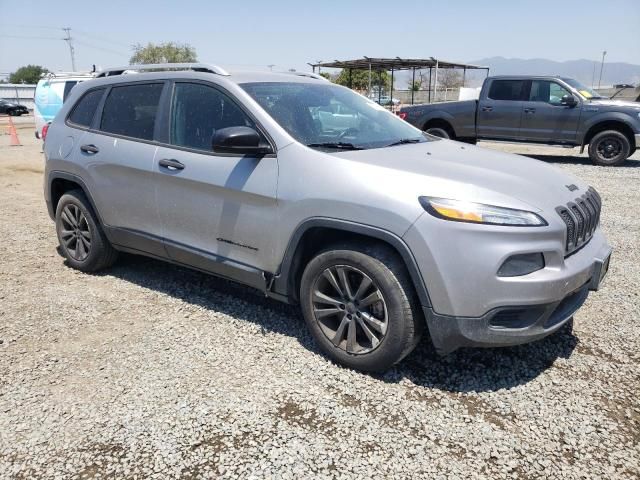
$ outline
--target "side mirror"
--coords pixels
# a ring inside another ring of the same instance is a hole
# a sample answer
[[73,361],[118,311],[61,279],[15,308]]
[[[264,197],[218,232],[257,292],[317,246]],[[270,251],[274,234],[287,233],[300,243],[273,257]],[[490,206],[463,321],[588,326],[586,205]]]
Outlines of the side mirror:
[[561,99],[561,105],[563,105],[571,107],[575,107],[578,103],[574,96],[572,95],[563,95]]
[[258,155],[272,153],[271,147],[261,142],[261,138],[258,132],[250,127],[242,126],[230,127],[217,130],[213,136],[212,143],[212,150],[217,153],[232,153],[250,155]]

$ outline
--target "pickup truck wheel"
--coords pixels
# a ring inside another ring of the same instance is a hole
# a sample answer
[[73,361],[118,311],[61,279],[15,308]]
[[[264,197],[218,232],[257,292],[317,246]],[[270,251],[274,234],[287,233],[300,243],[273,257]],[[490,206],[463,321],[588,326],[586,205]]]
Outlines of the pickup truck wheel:
[[444,128],[436,127],[431,127],[433,128],[428,128],[424,131],[427,133],[434,136],[446,139],[450,139],[451,138],[449,134]]
[[302,276],[300,290],[300,303],[305,320],[314,338],[322,351],[334,361],[348,367],[365,371],[379,371],[387,369],[402,359],[414,348],[421,336],[423,323],[406,269],[401,259],[391,251],[381,246],[364,246],[356,244],[346,244],[335,246],[320,253],[308,263]]
[[606,166],[614,166],[622,164],[629,156],[631,152],[631,147],[629,139],[625,135],[618,131],[612,130],[607,130],[599,133],[594,136],[589,144],[589,155],[592,161],[595,165]]
[[74,190],[64,194],[58,202],[56,210],[56,229],[61,252],[71,267],[84,272],[94,272],[112,265],[115,261],[118,253],[112,246],[106,237],[99,224],[97,218],[83,192],[79,190]]

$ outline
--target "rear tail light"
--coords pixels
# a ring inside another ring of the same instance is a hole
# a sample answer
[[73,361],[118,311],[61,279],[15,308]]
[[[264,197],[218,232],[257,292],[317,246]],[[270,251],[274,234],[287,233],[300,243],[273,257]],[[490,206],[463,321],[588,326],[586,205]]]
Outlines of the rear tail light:
[[49,124],[45,124],[42,129],[41,137],[44,142],[46,139],[47,134],[49,126]]
[[401,119],[406,120],[407,114],[406,112],[398,112],[397,114]]

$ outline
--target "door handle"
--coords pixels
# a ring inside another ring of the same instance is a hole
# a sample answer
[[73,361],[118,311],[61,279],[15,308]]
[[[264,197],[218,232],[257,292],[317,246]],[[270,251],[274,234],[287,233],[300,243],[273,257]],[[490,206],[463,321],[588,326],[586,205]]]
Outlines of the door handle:
[[524,111],[524,113],[535,113],[536,109],[534,108],[525,108]]
[[159,161],[159,165],[172,171],[181,170],[185,169],[185,165],[179,161],[174,159],[162,159]]
[[493,111],[493,107],[489,106],[484,106],[483,108],[482,106],[482,111],[489,112]]
[[88,145],[82,145],[80,148],[80,150],[86,153],[93,154],[95,154],[99,152],[99,150],[95,145],[91,144],[86,144]]

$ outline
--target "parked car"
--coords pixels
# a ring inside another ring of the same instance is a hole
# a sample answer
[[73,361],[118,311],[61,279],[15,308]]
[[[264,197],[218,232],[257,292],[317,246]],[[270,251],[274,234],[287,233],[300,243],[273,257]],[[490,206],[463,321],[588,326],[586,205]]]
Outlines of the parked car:
[[62,107],[73,87],[79,83],[94,77],[94,74],[89,72],[50,72],[45,74],[38,82],[36,88],[34,102],[34,113],[36,130],[35,133],[36,138],[43,139],[46,134],[46,127],[53,119],[58,112]]
[[23,105],[15,103],[2,99],[0,99],[0,113],[7,114],[11,116],[20,116],[24,114],[28,114],[29,112],[27,107]]
[[399,115],[413,125],[433,135],[474,143],[478,140],[497,140],[581,147],[581,154],[586,145],[593,164],[606,166],[622,164],[640,145],[640,104],[606,99],[593,90],[572,79],[556,77],[501,76],[485,78],[479,100],[408,106],[401,109]]
[[401,101],[395,98],[391,98],[390,96],[386,95],[379,97],[376,95],[371,95],[369,98],[374,101],[374,102],[384,106],[395,105],[399,105]]
[[[261,290],[268,297],[300,305],[304,319],[322,351],[337,363],[363,370],[384,370],[408,355],[426,330],[437,351],[444,354],[461,347],[513,345],[540,339],[562,327],[602,281],[608,267],[611,250],[600,227],[601,198],[587,183],[538,161],[428,136],[362,95],[324,80],[278,73],[228,73],[216,66],[169,64],[174,71],[159,71],[162,65],[127,67],[106,71],[104,77],[77,85],[50,127],[44,146],[46,158],[44,195],[67,265],[88,273],[112,266],[120,251],[146,255],[228,278]],[[143,72],[135,75],[119,74],[129,68]]]

